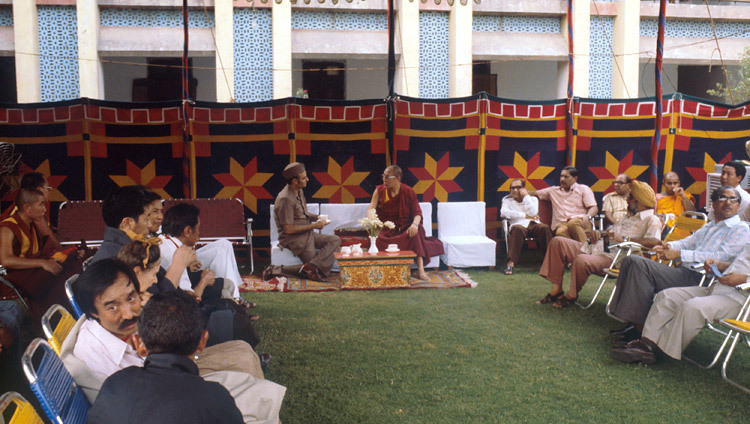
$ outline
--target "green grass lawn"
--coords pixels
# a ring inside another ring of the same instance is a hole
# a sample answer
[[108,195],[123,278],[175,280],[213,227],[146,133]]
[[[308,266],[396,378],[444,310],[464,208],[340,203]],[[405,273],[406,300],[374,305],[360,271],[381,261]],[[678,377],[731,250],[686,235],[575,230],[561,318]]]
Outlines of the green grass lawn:
[[[533,303],[545,294],[551,285],[536,274],[537,265],[517,269],[516,276],[504,276],[500,271],[466,270],[479,286],[473,289],[363,291],[319,293],[258,293],[247,297],[260,304],[256,310],[262,317],[257,326],[263,340],[257,350],[272,353],[274,359],[265,377],[288,388],[281,415],[284,423],[421,423],[570,422],[748,422],[750,418],[750,396],[722,381],[719,369],[705,370],[687,362],[664,359],[652,366],[620,363],[608,357],[612,339],[607,330],[621,325],[605,315],[604,308],[611,284],[593,307],[585,311],[573,306],[562,311]],[[710,356],[720,343],[719,335],[705,329],[687,351],[697,356]],[[740,345],[729,372],[750,384],[750,350]],[[580,296],[585,301],[592,295],[599,277],[592,277]]]

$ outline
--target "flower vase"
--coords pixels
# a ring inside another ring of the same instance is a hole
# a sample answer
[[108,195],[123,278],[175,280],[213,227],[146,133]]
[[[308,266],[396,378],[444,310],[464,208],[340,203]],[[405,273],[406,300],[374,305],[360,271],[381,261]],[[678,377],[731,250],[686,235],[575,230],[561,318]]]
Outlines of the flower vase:
[[377,237],[373,236],[369,236],[370,242],[370,246],[368,250],[368,253],[371,254],[376,254],[379,252],[377,247],[376,245],[376,241]]

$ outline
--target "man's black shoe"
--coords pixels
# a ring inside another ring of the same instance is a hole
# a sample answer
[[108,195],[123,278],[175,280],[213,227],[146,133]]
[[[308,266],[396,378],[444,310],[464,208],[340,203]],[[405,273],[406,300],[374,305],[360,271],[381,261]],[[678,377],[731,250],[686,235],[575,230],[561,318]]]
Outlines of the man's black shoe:
[[652,347],[640,340],[633,340],[626,345],[621,347],[613,347],[610,351],[610,356],[614,359],[627,363],[637,362],[641,362],[646,365],[653,365],[656,361],[656,357]]
[[259,353],[258,355],[262,369],[265,370],[271,362],[272,358],[272,356],[268,353]]
[[269,265],[263,270],[262,277],[264,281],[267,281],[273,278],[273,265]]

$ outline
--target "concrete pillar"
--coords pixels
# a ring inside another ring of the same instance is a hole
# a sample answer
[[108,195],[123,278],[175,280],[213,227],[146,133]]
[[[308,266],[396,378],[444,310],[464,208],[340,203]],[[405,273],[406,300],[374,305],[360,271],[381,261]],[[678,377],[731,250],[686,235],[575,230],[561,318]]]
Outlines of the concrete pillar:
[[284,98],[293,96],[292,79],[292,58],[291,35],[291,4],[290,0],[283,0],[280,2],[273,1],[272,14],[273,76],[273,95],[274,99]]
[[394,86],[394,91],[398,94],[414,97],[419,97],[419,2],[411,0],[396,0],[395,29],[395,41],[398,47],[400,43],[400,55],[397,59]]
[[612,98],[638,98],[639,72],[639,53],[640,11],[640,0],[621,0],[618,4],[618,13],[614,20],[613,35],[613,47],[614,57],[612,83]]
[[95,99],[104,99],[104,85],[102,67],[99,60],[98,47],[98,43],[100,23],[100,17],[98,5],[96,0],[76,0],[78,45],[79,59],[78,58],[80,96]]
[[451,97],[457,97],[470,96],[472,93],[472,6],[473,2],[469,1],[463,6],[460,1],[455,1],[451,8],[449,19],[449,84]]
[[233,22],[233,0],[215,0],[215,26],[216,48],[215,58],[216,74],[216,102],[230,102],[234,101],[234,44],[233,37],[234,33]]
[[38,32],[38,18],[35,0],[14,0],[12,5],[14,22],[13,29],[14,33],[17,98],[18,103],[41,102],[41,87]]
[[[574,57],[574,70],[573,95],[577,97],[588,97],[589,91],[588,83],[589,79],[590,27],[590,0],[573,0],[572,10],[574,47],[573,51]],[[567,46],[568,32],[568,16],[565,16],[562,23],[563,33]],[[563,88],[563,93],[567,93],[567,60],[565,63],[565,82]]]

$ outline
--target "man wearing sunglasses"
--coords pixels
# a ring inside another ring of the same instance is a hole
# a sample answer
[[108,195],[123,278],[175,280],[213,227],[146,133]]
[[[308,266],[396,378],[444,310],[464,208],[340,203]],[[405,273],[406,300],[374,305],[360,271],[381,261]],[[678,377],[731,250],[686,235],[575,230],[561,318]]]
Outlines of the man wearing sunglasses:
[[509,219],[508,250],[508,261],[504,271],[504,275],[513,275],[514,266],[518,261],[525,238],[530,236],[536,238],[539,246],[544,253],[553,236],[551,229],[547,225],[540,222],[538,214],[538,198],[529,195],[526,189],[524,180],[516,179],[511,182],[509,195],[502,198],[501,217]]
[[750,240],[750,229],[747,222],[741,221],[737,214],[742,200],[736,188],[727,185],[721,187],[713,192],[711,198],[714,203],[715,219],[704,226],[693,234],[681,240],[668,243],[663,242],[652,249],[660,259],[669,261],[676,260],[682,261],[680,266],[672,267],[635,255],[627,256],[622,263],[610,309],[611,314],[628,323],[625,327],[611,332],[610,334],[624,336],[618,343],[639,337],[654,299],[654,295],[668,288],[696,286],[701,282],[703,276],[692,267],[712,259],[724,262],[732,262],[737,255]]

